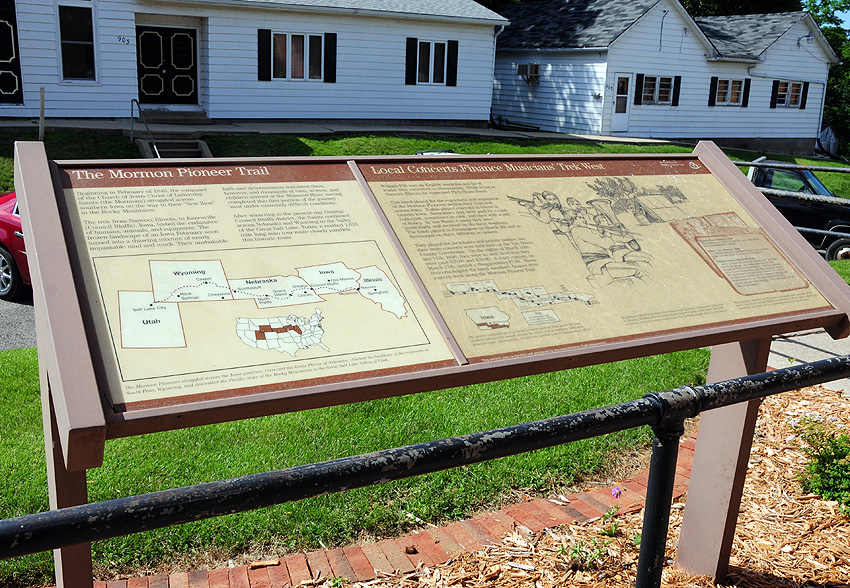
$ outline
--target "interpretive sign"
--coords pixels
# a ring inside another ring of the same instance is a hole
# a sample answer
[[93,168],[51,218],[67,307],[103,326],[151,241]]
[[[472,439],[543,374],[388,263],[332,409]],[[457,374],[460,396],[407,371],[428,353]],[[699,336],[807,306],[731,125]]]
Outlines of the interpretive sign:
[[732,341],[812,326],[846,330],[846,301],[826,265],[751,185],[734,186],[746,180],[716,148],[708,145],[701,153],[657,156],[478,156],[95,162],[21,163],[21,200],[38,202],[43,190],[26,190],[33,170],[50,169],[56,196],[34,206],[57,208],[61,229],[47,227],[47,216],[31,210],[33,251],[58,231],[64,233],[85,327],[108,437],[387,396]]
[[[101,466],[107,439],[481,382],[702,346],[716,346],[708,378],[737,376],[765,369],[771,335],[820,326],[836,338],[850,335],[850,288],[713,144],[701,142],[693,154],[634,156],[480,156],[49,162],[40,143],[17,143],[15,176],[33,280],[51,509],[87,502],[85,470]],[[702,418],[699,457],[710,454],[717,467],[702,466],[712,497],[689,496],[689,503],[715,508],[716,488],[723,484],[728,499],[717,521],[731,521],[738,503],[755,410]],[[91,552],[85,544],[56,552],[57,585],[91,585]],[[690,552],[728,555],[726,536],[708,547],[702,539]],[[732,432],[713,423],[735,423]]]
[[496,159],[484,162],[465,162],[360,164],[360,168],[465,356],[472,362],[575,345],[645,336],[649,333],[744,321],[754,318],[830,307],[829,303],[700,160],[649,160],[521,161]]

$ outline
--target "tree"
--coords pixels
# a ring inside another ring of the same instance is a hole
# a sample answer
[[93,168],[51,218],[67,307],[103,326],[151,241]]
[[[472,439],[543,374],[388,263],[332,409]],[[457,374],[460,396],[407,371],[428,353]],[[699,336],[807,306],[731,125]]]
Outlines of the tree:
[[850,10],[850,0],[805,0],[805,8],[811,13],[842,62],[831,67],[827,84],[823,118],[823,124],[831,126],[840,139],[842,151],[846,151],[850,137],[850,39],[838,13]]
[[850,10],[850,0],[804,0],[804,8],[811,14],[822,29],[832,27],[842,28],[842,21],[838,13]]
[[[800,11],[802,9],[801,0],[751,0],[747,1],[737,0],[682,0],[682,4],[692,17],[707,16],[721,16],[747,14],[758,14]],[[844,0],[825,0],[829,1],[846,1]],[[817,0],[806,0],[812,2]]]

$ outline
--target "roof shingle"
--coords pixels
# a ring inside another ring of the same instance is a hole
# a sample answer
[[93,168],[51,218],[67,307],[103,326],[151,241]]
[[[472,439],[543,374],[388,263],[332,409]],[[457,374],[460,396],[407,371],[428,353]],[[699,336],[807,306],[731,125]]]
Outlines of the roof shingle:
[[805,17],[806,12],[791,12],[786,13],[701,17],[694,20],[716,48],[721,57],[732,59],[757,59],[780,37]]
[[[277,5],[284,9],[308,9],[312,11],[334,11],[357,12],[361,11],[383,13],[396,16],[433,17],[439,19],[454,19],[484,21],[491,21],[496,25],[506,23],[503,17],[472,0],[216,0],[210,3],[240,6],[273,7]],[[181,0],[196,3],[201,0]]]
[[572,49],[606,47],[652,7],[659,0],[549,0],[506,4],[497,9],[500,14],[510,20],[512,24],[498,37],[498,47],[502,49],[539,49],[543,48],[560,49]]

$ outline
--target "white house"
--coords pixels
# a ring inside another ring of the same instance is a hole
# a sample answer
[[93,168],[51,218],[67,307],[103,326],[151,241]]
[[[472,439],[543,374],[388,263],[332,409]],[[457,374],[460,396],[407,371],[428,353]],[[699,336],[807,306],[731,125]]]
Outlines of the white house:
[[0,0],[0,118],[38,116],[42,87],[47,117],[128,117],[133,98],[146,108],[172,112],[199,113],[213,119],[346,119],[488,121],[491,106],[495,32],[508,21],[471,0]]
[[508,5],[500,12],[512,22],[498,38],[493,106],[495,120],[532,125],[545,130],[590,134],[675,139],[712,139],[721,144],[764,147],[767,141],[788,152],[811,152],[819,135],[829,66],[840,61],[810,15],[804,12],[701,18],[693,20],[676,0],[553,0]]

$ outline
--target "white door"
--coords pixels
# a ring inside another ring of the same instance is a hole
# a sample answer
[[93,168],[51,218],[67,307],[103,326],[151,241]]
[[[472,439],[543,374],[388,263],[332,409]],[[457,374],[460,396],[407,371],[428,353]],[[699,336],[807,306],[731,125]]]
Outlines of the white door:
[[631,101],[630,98],[630,92],[632,84],[632,74],[623,74],[619,73],[615,75],[614,106],[611,123],[611,132],[623,132],[628,131],[629,125],[629,117]]

